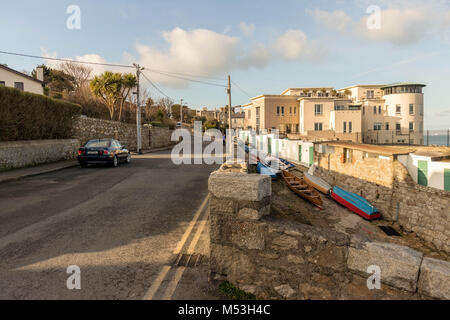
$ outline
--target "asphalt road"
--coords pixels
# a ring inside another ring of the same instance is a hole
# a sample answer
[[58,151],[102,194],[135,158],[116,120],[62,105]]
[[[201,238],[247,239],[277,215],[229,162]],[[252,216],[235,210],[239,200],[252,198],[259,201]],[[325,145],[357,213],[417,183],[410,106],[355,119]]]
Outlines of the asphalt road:
[[[183,252],[193,247],[195,252],[206,254],[208,245],[208,228],[201,229],[207,218],[207,205],[198,211],[207,196],[207,182],[210,172],[217,169],[218,165],[174,165],[170,159],[170,150],[133,157],[131,164],[112,168],[105,167],[71,168],[60,171],[0,184],[0,299],[141,299],[147,297],[155,299],[169,298],[216,299],[214,289],[207,284],[207,268],[204,261],[197,269],[187,268],[182,272],[177,268],[172,268],[162,277],[163,271],[171,265],[177,245]],[[66,283],[70,275],[66,270],[71,264],[80,267],[81,289],[68,290]],[[190,224],[192,231],[187,234]],[[197,213],[198,219],[192,222]]]

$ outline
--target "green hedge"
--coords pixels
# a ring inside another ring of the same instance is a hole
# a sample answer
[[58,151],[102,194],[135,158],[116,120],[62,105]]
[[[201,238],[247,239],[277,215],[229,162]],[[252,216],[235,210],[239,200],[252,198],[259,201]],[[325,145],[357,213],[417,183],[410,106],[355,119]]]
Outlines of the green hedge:
[[81,110],[79,105],[68,102],[62,100],[54,99],[41,95],[25,92],[12,88],[0,86],[0,141],[30,140],[41,139],[63,139],[72,137],[72,124],[75,115],[79,115]]

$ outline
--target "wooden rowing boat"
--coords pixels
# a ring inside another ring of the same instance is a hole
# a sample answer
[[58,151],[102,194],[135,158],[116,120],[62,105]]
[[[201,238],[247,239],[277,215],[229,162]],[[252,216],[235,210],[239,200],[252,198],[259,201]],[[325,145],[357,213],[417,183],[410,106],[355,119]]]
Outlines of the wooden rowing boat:
[[329,184],[322,179],[316,176],[314,176],[306,172],[304,174],[304,178],[305,182],[317,190],[325,194],[329,194],[331,187]]
[[282,171],[282,177],[292,191],[301,197],[315,205],[321,209],[322,209],[322,199],[319,193],[312,187],[305,182],[303,178],[300,178],[291,173],[287,171]]

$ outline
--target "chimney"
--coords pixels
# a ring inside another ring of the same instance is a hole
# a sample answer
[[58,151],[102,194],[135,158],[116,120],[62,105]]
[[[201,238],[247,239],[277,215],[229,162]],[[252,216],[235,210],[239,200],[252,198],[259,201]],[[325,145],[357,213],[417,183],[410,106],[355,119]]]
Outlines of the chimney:
[[37,67],[36,70],[36,79],[42,81],[43,83],[44,79],[44,68],[42,67]]

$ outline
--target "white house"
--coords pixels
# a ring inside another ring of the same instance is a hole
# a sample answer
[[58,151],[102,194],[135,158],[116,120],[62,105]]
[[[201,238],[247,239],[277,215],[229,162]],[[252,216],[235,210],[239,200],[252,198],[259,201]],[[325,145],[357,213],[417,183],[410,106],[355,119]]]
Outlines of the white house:
[[39,94],[44,94],[43,81],[43,68],[37,68],[37,74],[38,80],[28,75],[10,68],[5,65],[0,64],[0,86],[14,87],[20,90],[32,93]]

